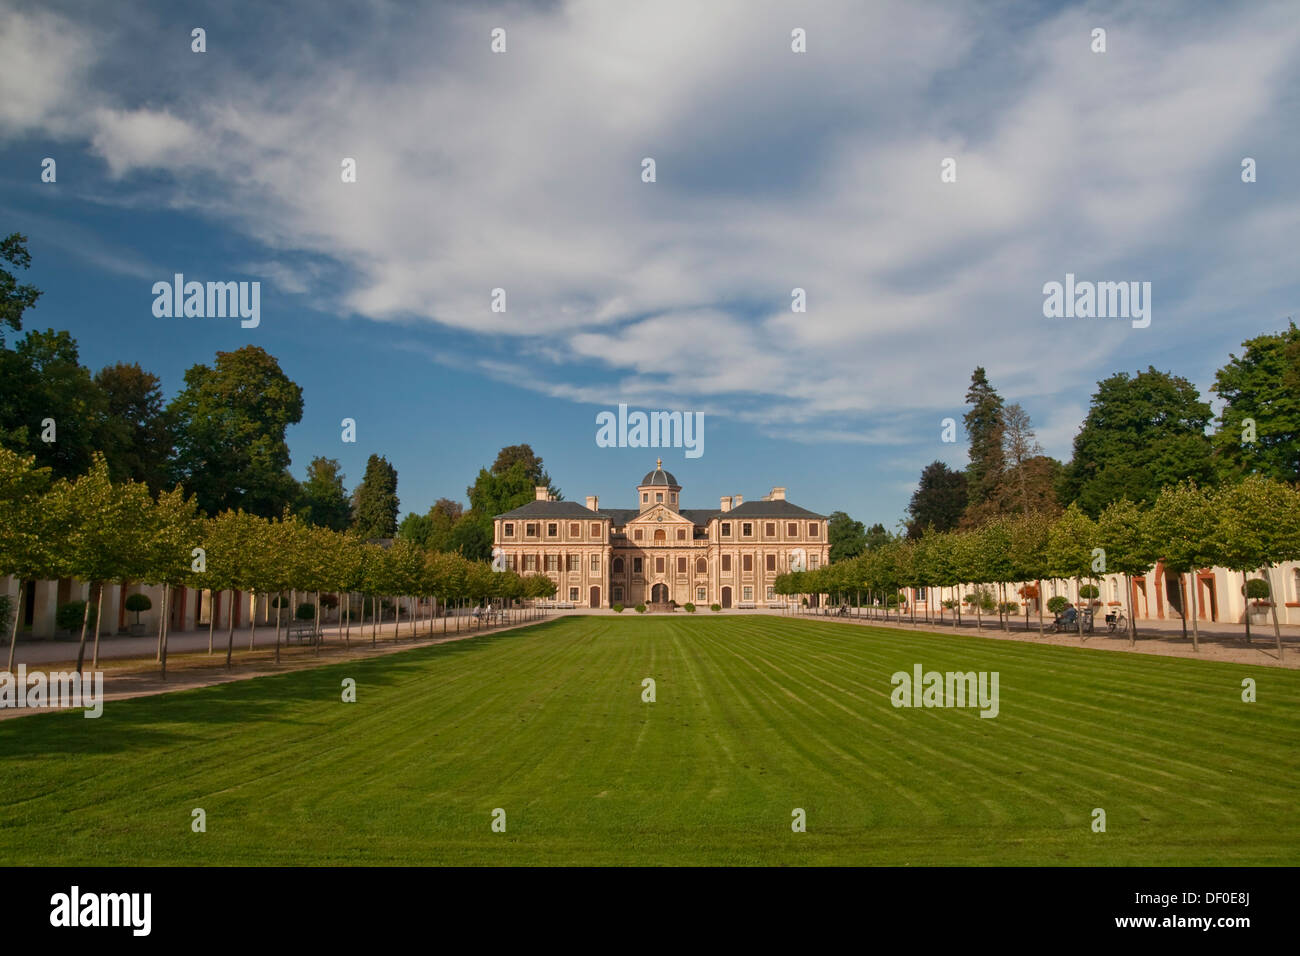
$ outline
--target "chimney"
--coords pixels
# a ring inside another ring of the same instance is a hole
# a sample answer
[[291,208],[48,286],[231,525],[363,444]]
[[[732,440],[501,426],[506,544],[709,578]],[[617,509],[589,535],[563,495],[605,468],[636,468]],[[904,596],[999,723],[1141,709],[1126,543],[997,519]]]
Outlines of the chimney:
[[549,491],[547,486],[535,486],[535,500],[540,501],[545,501],[549,500]]
[[732,506],[732,500],[731,496],[722,496],[720,500],[720,512],[729,512]]
[[733,498],[734,506],[739,507],[743,502],[743,495],[734,495]]
[[786,487],[774,487],[771,491],[768,500],[775,501],[784,501],[786,498]]
[[589,511],[598,511],[598,496],[586,496],[586,505]]

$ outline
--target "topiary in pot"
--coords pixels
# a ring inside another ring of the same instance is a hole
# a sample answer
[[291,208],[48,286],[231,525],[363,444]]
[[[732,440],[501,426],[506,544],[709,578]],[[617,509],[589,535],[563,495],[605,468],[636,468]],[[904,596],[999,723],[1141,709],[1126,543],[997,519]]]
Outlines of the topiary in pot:
[[[74,600],[61,605],[56,612],[56,624],[58,628],[69,632],[78,631],[87,619],[88,612],[90,622],[94,620],[96,613],[96,607],[94,603],[90,604],[87,613],[87,602],[82,600]],[[93,628],[93,624],[88,625]]]
[[315,605],[309,602],[303,602],[298,605],[295,616],[299,620],[314,620],[316,613]]
[[1049,611],[1054,614],[1059,614],[1063,612],[1069,603],[1068,599],[1061,595],[1057,595],[1049,599],[1046,606]]
[[132,593],[125,598],[124,606],[127,611],[135,613],[136,617],[135,625],[140,625],[139,614],[152,608],[152,601],[146,594],[140,593]]
[[625,606],[621,603],[616,603],[612,605],[612,610],[617,613],[621,613],[625,610]]
[[722,609],[720,604],[716,603],[711,605],[711,610],[715,612],[720,612]]
[[689,602],[683,605],[684,610],[688,613],[694,613],[696,610],[695,604]]
[[647,608],[645,604],[637,604],[635,607],[635,611],[642,614],[646,613]]
[[125,598],[124,606],[127,611],[135,613],[136,620],[131,627],[131,632],[138,635],[144,632],[140,620],[140,613],[152,609],[152,601],[148,596],[142,593],[132,593]]

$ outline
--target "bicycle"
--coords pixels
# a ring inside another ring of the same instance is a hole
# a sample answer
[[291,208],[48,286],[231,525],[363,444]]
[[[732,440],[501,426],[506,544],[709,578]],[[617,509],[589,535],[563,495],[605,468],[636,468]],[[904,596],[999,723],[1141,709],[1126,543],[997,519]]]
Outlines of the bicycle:
[[1107,631],[1112,634],[1117,633],[1123,634],[1128,632],[1128,620],[1121,610],[1120,612],[1106,614]]

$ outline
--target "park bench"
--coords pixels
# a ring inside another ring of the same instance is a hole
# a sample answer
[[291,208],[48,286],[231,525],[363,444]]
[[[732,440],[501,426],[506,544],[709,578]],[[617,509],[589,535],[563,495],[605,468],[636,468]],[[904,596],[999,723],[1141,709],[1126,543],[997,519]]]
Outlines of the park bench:
[[305,639],[311,644],[315,644],[318,638],[314,620],[303,621],[295,620],[288,623],[286,631],[286,641],[297,636],[300,643]]
[[739,602],[735,605],[737,609],[756,609],[756,604],[753,602]]

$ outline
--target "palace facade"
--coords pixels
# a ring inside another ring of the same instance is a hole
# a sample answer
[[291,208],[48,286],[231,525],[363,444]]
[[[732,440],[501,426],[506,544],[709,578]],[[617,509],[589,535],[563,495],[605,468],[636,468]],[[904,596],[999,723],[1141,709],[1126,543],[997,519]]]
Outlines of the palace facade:
[[494,518],[494,553],[503,555],[507,566],[522,574],[545,573],[557,583],[557,600],[590,607],[685,604],[749,607],[783,606],[785,600],[772,590],[777,575],[804,567],[811,570],[829,562],[827,518],[787,501],[785,487],[774,487],[766,497],[746,502],[741,495],[722,496],[717,509],[682,509],[680,483],[658,462],[637,487],[637,508],[626,509],[600,508],[597,496],[587,496],[586,505],[552,499],[545,487],[536,488],[536,500]]

